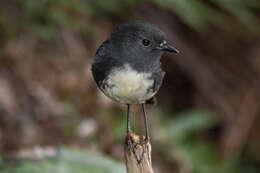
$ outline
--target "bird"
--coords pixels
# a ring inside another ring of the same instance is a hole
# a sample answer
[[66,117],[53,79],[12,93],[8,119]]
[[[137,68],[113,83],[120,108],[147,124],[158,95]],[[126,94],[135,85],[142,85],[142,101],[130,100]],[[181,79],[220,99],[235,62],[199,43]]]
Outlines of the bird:
[[179,53],[179,50],[169,44],[165,33],[153,24],[143,21],[134,21],[125,23],[118,26],[112,31],[108,39],[102,43],[100,47],[97,50],[91,65],[91,69],[93,77],[99,89],[109,98],[116,102],[127,105],[127,133],[131,132],[130,113],[130,106],[137,104],[141,105],[144,119],[145,133],[145,139],[148,143],[150,140],[150,136],[147,118],[146,108],[146,104],[152,103],[156,102],[155,94],[158,92],[162,84],[165,73],[161,67],[161,57],[166,52]]

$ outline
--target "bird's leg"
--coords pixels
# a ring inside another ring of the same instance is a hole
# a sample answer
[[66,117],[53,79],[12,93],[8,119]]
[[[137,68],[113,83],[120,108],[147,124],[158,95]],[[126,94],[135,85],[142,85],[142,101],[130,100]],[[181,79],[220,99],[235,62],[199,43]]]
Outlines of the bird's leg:
[[131,130],[131,126],[130,115],[130,104],[127,104],[127,132],[128,134]]
[[146,142],[150,142],[150,139],[149,130],[147,118],[146,111],[145,103],[143,103],[142,106],[143,113],[144,117],[145,129],[145,138]]

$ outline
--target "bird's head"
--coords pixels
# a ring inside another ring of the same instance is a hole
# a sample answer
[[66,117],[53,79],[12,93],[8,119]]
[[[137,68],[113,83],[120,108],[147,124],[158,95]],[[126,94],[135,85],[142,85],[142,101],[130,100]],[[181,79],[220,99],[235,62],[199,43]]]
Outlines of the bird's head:
[[125,24],[119,25],[112,33],[110,38],[113,43],[119,51],[121,58],[133,59],[138,60],[144,60],[145,62],[151,60],[159,59],[164,52],[168,52],[179,53],[179,51],[175,48],[169,44],[168,45],[166,34],[154,25],[146,22],[135,21],[137,22],[132,22]]

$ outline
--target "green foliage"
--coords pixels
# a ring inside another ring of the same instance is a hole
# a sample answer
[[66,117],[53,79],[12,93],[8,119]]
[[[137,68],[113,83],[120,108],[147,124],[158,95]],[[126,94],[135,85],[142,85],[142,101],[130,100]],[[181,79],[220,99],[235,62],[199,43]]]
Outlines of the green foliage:
[[254,13],[252,9],[260,9],[260,4],[255,0],[244,1],[242,0],[213,0],[209,2],[212,3],[219,8],[217,8],[204,1],[194,0],[164,0],[166,1],[158,0],[152,0],[153,2],[162,7],[168,9],[178,15],[182,21],[196,30],[201,31],[209,24],[211,24],[226,28],[230,28],[230,23],[233,19],[228,15],[231,14],[234,16],[248,27],[259,33],[259,31],[255,28],[259,28],[260,23],[259,23],[258,19]]
[[217,121],[216,117],[211,111],[207,110],[195,110],[191,111],[185,111],[178,114],[174,119],[168,120],[166,122],[164,126],[167,130],[169,132],[168,135],[173,139],[176,141],[182,141],[188,138],[192,137],[192,135],[196,135],[197,134],[201,131],[210,127],[211,127],[217,123]]
[[[34,33],[46,39],[52,39],[56,37],[60,29],[67,28],[72,30],[80,34],[86,34],[94,32],[94,28],[93,27],[98,19],[102,19],[111,20],[113,16],[118,16],[121,18],[125,18],[125,12],[129,9],[136,8],[140,4],[149,1],[127,0],[124,1],[116,0],[105,1],[101,0],[36,0],[16,0],[22,9],[15,14],[9,13],[12,11],[4,8],[0,13],[0,25],[4,30],[4,36],[11,36],[16,34],[20,31],[26,30],[27,32]],[[200,0],[148,0],[151,2],[160,7],[168,10],[177,15],[181,21],[197,31],[203,31],[210,24],[225,28],[231,31],[236,31],[242,27],[237,27],[237,25],[230,25],[230,23],[234,23],[234,17],[238,19],[243,25],[255,33],[259,33],[259,21],[254,12],[255,11],[260,9],[260,3],[256,0],[250,0],[246,1],[240,0],[213,0],[209,2]],[[12,16],[22,16],[19,22]]]
[[66,127],[65,130],[65,134],[67,137],[71,137],[72,138],[76,136],[77,132],[78,125],[80,120],[80,113],[76,105],[72,102],[68,100],[65,101],[64,101],[62,105],[63,105],[64,111],[67,113],[65,114],[69,117],[67,117],[69,121],[69,123]]
[[117,14],[123,11],[124,9],[136,4],[138,0],[128,0],[124,1],[116,0],[107,1],[99,0],[90,0],[86,1],[82,0],[41,0],[37,1],[33,0],[18,0],[26,15],[26,27],[30,26],[30,30],[43,37],[48,39],[56,36],[58,29],[65,27],[69,28],[79,33],[85,33],[93,30],[92,24],[87,20],[91,17],[99,16],[106,17],[107,14]]
[[125,138],[126,126],[126,116],[124,112],[112,109],[105,109],[100,115],[100,116],[104,123],[110,122],[110,124],[108,125],[113,134],[113,135],[117,140],[121,141]]
[[178,159],[178,164],[186,168],[192,173],[241,173],[248,172],[250,168],[253,173],[257,169],[251,165],[250,167],[245,163],[250,159],[248,158],[246,159],[241,156],[234,156],[230,159],[226,160],[221,159],[220,153],[216,144],[212,143],[208,140],[203,140],[200,135],[205,131],[219,123],[217,118],[217,114],[208,110],[196,110],[192,111],[186,111],[176,115],[175,117],[168,119],[161,125],[162,131],[166,133],[166,138],[165,143],[159,146],[158,150],[161,150],[162,154],[166,153],[173,152],[173,157]]
[[89,6],[93,9],[93,13],[103,15],[106,13],[119,13],[125,11],[123,10],[132,6],[137,5],[138,2],[141,2],[137,0],[123,0],[125,1],[117,0],[112,0],[108,1],[100,0],[89,0],[88,3]]
[[[53,159],[46,159],[39,161],[24,161],[16,166],[12,165],[8,166],[4,166],[3,170],[0,172],[3,173],[59,173],[125,173],[125,169],[123,165],[103,155],[97,153],[66,149],[67,148],[62,148],[57,158]],[[4,165],[0,165],[1,168]]]
[[[47,35],[53,35],[53,26],[67,26],[77,31],[91,30],[91,26],[88,25],[88,21],[84,19],[93,16],[100,16],[105,17],[109,14],[122,14],[126,8],[133,8],[143,1],[131,0],[122,1],[118,0],[105,1],[101,0],[91,0],[87,1],[81,0],[64,0],[66,1],[58,0],[42,0],[38,1],[30,0],[18,0],[28,15],[29,23],[40,25],[43,31],[39,31],[39,27],[37,27],[40,34]],[[149,0],[161,7],[169,10],[178,15],[181,21],[182,21],[196,30],[201,31],[209,24],[215,25],[230,29],[229,23],[233,20],[229,14],[232,14],[246,26],[256,32],[259,27],[259,23],[258,19],[253,12],[253,9],[260,10],[260,4],[255,0],[241,1],[243,0],[213,0],[209,2],[215,6],[213,6],[204,1],[194,0]],[[50,28],[46,28],[43,24],[47,24]]]
[[168,0],[164,1],[158,0],[153,0],[155,3],[162,7],[170,10],[177,14],[183,22],[197,30],[201,30],[209,23],[214,23],[219,25],[223,24],[223,22],[227,20],[225,16],[219,11],[211,7],[205,3],[201,1],[191,0]]

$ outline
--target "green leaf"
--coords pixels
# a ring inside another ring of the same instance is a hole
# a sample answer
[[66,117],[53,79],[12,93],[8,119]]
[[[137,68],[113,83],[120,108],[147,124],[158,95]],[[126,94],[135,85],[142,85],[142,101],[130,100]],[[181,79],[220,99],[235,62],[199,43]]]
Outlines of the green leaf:
[[168,119],[166,125],[165,123],[165,127],[167,130],[168,134],[173,140],[177,141],[187,137],[193,134],[195,134],[216,124],[217,123],[217,119],[216,115],[212,111],[204,110],[194,110],[190,111],[185,111],[176,115],[177,116],[169,120]]
[[98,153],[81,151],[77,150],[73,150],[62,148],[57,158],[53,159],[46,159],[38,161],[23,161],[22,163],[15,166],[13,165],[4,167],[4,172],[7,173],[64,173],[125,173],[125,169],[123,165],[108,157]]

